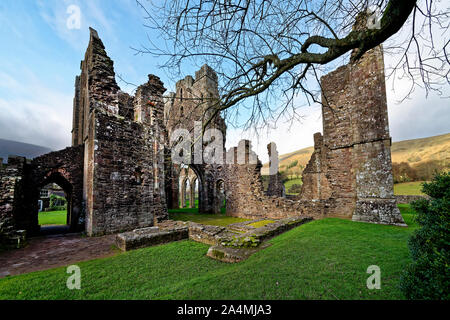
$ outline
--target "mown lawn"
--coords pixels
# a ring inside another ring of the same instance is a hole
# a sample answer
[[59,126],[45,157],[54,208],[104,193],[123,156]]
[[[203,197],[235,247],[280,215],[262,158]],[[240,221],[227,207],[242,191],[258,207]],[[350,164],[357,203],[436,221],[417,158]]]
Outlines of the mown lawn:
[[424,195],[421,191],[422,187],[422,183],[425,181],[418,181],[414,182],[409,182],[394,184],[394,194],[397,195]]
[[43,212],[39,212],[38,217],[38,221],[39,225],[66,225],[67,223],[67,211],[65,210],[63,211],[55,211]]
[[[355,222],[333,218],[314,221],[298,227],[271,240],[271,246],[253,255],[247,260],[238,264],[227,264],[213,260],[205,256],[209,246],[188,240],[122,253],[113,257],[77,263],[81,270],[81,290],[70,290],[66,288],[67,275],[66,268],[59,268],[0,279],[0,299],[400,299],[404,298],[398,287],[399,277],[406,264],[410,262],[407,241],[412,231],[416,228],[411,211],[407,205],[402,205],[401,210],[409,228]],[[371,265],[378,265],[381,269],[381,290],[370,290],[366,288],[367,268]]]

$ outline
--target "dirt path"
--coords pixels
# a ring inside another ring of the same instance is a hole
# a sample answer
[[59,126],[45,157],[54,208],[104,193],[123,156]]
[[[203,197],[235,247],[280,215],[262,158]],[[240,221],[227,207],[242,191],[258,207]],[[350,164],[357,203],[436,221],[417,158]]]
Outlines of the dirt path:
[[67,234],[63,235],[53,235],[31,238],[26,248],[8,251],[0,253],[0,278],[10,275],[14,275],[53,268],[72,264],[78,262],[117,254],[119,251],[113,247],[114,243],[115,235],[111,235],[100,237],[83,237],[79,234]]

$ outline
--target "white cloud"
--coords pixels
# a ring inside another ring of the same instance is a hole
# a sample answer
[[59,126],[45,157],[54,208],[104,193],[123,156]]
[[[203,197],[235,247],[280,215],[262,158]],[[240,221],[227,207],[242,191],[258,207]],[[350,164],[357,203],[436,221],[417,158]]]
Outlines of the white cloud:
[[[90,0],[91,1],[68,0],[55,0],[53,1],[38,1],[39,13],[43,20],[53,29],[57,36],[65,41],[75,49],[78,50],[84,50],[86,45],[86,30],[90,27],[102,30],[102,33],[107,35],[108,39],[118,42],[114,28],[114,23],[113,19],[109,18],[98,5],[98,1]],[[81,29],[69,29],[67,26],[67,21],[70,15],[67,11],[68,7],[74,4],[80,8],[81,16]]]
[[322,127],[321,106],[316,104],[312,106],[299,108],[298,112],[303,119],[299,121],[278,122],[275,128],[259,133],[258,135],[251,131],[243,131],[239,129],[228,129],[226,144],[227,150],[231,147],[237,146],[238,142],[242,139],[249,139],[252,143],[252,148],[257,154],[260,160],[264,163],[268,161],[267,144],[271,142],[276,143],[279,154],[283,154],[314,145],[313,134],[317,132],[322,132]]
[[70,145],[70,136],[72,117],[72,103],[73,97],[66,95],[47,87],[43,86],[32,72],[28,70],[23,70],[20,84],[12,75],[2,72],[0,74],[0,90],[7,90],[14,98],[6,99],[0,99],[0,111],[4,116],[0,117],[0,137],[8,139],[45,146],[58,150]]

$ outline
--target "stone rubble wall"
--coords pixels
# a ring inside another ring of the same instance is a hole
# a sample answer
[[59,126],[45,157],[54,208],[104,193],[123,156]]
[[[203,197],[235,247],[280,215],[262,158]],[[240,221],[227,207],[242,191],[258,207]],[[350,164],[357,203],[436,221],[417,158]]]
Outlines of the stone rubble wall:
[[1,202],[0,207],[0,223],[2,230],[0,234],[20,232],[24,237],[25,233],[19,230],[25,230],[27,236],[36,235],[40,229],[38,221],[38,202],[40,189],[50,183],[57,183],[63,188],[68,200],[68,224],[73,232],[79,230],[80,225],[84,224],[84,212],[82,200],[83,170],[83,146],[69,147],[63,150],[46,154],[31,160],[26,160],[22,157],[10,157],[7,165],[0,169],[2,183],[0,191]]
[[93,119],[92,132],[87,142],[88,156],[87,176],[85,188],[85,199],[91,205],[87,208],[86,223],[86,230],[89,235],[98,235],[151,226],[157,221],[165,219],[168,215],[165,200],[164,173],[164,159],[160,158],[163,153],[154,138],[154,132],[153,128],[137,122],[126,120],[110,113],[98,111],[92,114]]
[[0,189],[0,250],[18,246],[17,245],[21,240],[23,245],[25,242],[25,235],[17,230],[14,217],[16,187],[17,187],[23,177],[23,172],[26,161],[24,157],[8,157],[8,164],[3,164],[3,159],[0,157],[0,182],[1,180]]
[[410,204],[410,203],[415,201],[422,200],[431,199],[427,196],[423,195],[395,195],[396,200],[397,204]]
[[[268,196],[264,193],[261,175],[261,169],[262,165],[258,158],[255,163],[251,163],[252,154],[256,156],[252,150],[250,141],[241,139],[240,146],[245,146],[245,163],[239,163],[235,155],[234,164],[226,164],[225,176],[226,210],[227,215],[232,216],[253,219],[266,218],[279,219],[303,215],[316,218],[320,218],[324,215],[327,205],[325,201],[297,200],[292,200],[282,197]],[[229,153],[237,153],[237,148],[230,149]]]
[[284,185],[282,181],[281,175],[279,172],[279,155],[275,143],[271,142],[267,146],[269,158],[269,169],[268,188],[266,194],[267,196],[284,197],[285,193]]

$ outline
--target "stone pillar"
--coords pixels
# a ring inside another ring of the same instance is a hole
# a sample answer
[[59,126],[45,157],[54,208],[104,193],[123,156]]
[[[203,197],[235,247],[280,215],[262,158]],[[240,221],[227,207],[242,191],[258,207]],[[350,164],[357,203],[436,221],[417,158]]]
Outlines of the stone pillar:
[[194,180],[196,179],[191,179],[190,181],[189,198],[189,207],[191,208],[195,208],[195,189]]
[[283,197],[284,195],[284,188],[281,177],[279,173],[279,164],[278,153],[275,142],[270,142],[267,146],[269,157],[269,180],[267,194],[268,196],[272,196]]

